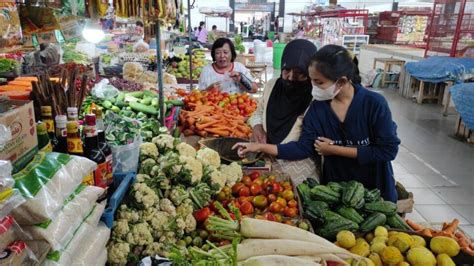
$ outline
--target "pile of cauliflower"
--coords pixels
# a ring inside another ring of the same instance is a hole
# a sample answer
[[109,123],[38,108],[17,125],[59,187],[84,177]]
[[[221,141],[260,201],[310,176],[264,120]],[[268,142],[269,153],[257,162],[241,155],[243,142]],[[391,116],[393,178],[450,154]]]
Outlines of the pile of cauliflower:
[[[163,134],[156,137],[150,142],[143,143],[140,147],[140,166],[135,182],[131,187],[126,203],[119,206],[108,246],[108,263],[123,265],[130,261],[137,261],[143,257],[157,255],[166,256],[175,243],[196,230],[196,221],[192,213],[200,206],[207,205],[211,195],[218,192],[226,185],[233,185],[243,177],[242,168],[236,163],[229,165],[221,165],[219,154],[214,150],[206,148],[197,151],[190,145],[180,142],[168,134]],[[192,202],[197,200],[201,198],[201,202]]]

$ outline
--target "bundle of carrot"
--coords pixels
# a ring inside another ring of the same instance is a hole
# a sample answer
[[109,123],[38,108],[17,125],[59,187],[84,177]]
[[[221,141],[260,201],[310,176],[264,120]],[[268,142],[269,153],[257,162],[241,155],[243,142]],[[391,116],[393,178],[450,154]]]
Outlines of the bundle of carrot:
[[456,240],[463,251],[468,254],[474,257],[474,243],[472,243],[470,238],[465,235],[462,231],[458,230],[459,220],[455,219],[450,223],[447,222],[443,223],[441,231],[421,225],[409,219],[406,219],[407,224],[415,231],[425,236],[430,237],[443,236],[452,238]]
[[241,116],[233,114],[229,114],[228,110],[217,105],[213,104],[211,105],[195,105],[191,111],[181,110],[179,117],[179,121],[182,128],[183,134],[187,136],[196,134],[202,137],[206,137],[210,136],[217,137],[229,137],[248,138],[251,133],[251,129],[245,122],[245,118]]

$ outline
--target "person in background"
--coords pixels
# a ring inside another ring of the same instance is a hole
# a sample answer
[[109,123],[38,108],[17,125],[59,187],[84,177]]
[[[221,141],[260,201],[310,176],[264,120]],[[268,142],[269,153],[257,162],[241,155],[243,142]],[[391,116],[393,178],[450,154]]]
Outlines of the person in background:
[[391,161],[395,159],[400,141],[396,132],[397,127],[392,118],[391,112],[384,97],[378,93],[366,89],[360,85],[361,80],[359,75],[357,66],[346,49],[337,45],[326,45],[317,52],[311,59],[308,70],[309,76],[313,85],[312,94],[315,99],[304,118],[301,136],[299,140],[284,144],[266,144],[238,143],[233,148],[239,148],[240,155],[249,152],[262,152],[276,156],[281,159],[298,160],[317,154],[321,155],[323,163],[321,183],[326,184],[331,181],[337,182],[354,180],[360,182],[368,189],[378,188],[385,200],[396,202],[398,198],[395,183]]
[[304,38],[304,34],[305,34],[303,25],[299,25],[296,33],[295,34],[295,38],[298,39]]
[[248,92],[253,93],[257,91],[257,85],[251,77],[250,71],[242,64],[238,62],[234,62],[237,55],[235,49],[234,45],[230,39],[224,38],[219,38],[214,43],[211,50],[211,54],[213,61],[213,63],[204,67],[201,73],[199,83],[199,89],[203,90],[214,89],[218,89],[223,92],[231,93]]
[[196,38],[197,36],[197,41],[204,45],[208,42],[207,41],[208,32],[205,26],[205,22],[201,20],[200,25],[198,28]]
[[112,30],[114,26],[115,20],[115,12],[114,8],[112,4],[109,4],[109,6],[106,12],[105,20],[105,29],[110,30]]
[[[312,98],[311,94],[312,88],[311,82],[308,73],[308,66],[311,56],[315,54],[317,50],[314,44],[307,40],[293,40],[285,47],[282,57],[282,70],[280,76],[269,81],[266,85],[263,94],[258,103],[257,109],[248,121],[253,130],[251,137],[252,142],[267,144],[281,144],[298,140],[300,136],[304,114],[307,110],[311,102]],[[318,161],[317,158],[309,158],[304,160],[294,161],[276,159],[272,165],[277,171],[281,171],[290,175],[294,183],[299,183],[303,180],[309,177],[319,177],[316,161]]]
[[279,16],[276,16],[274,22],[274,30],[277,34],[279,31]]
[[137,36],[138,35],[143,36],[144,34],[144,25],[142,21],[136,21],[135,26]]
[[211,32],[209,32],[207,41],[208,43],[208,44],[212,45],[218,37],[219,36],[219,32],[217,31],[217,27],[218,26],[214,25],[213,24]]

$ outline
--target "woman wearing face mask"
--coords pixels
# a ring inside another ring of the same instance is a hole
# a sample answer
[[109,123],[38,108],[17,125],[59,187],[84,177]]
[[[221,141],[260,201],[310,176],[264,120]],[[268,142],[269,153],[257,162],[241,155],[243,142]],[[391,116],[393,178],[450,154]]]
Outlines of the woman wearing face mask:
[[199,89],[204,90],[217,89],[223,92],[231,93],[246,92],[253,93],[257,91],[257,85],[251,77],[250,71],[242,64],[238,62],[234,62],[236,56],[235,48],[231,40],[224,38],[219,38],[214,43],[211,50],[211,54],[213,61],[213,63],[204,67],[201,73],[199,83]]
[[[263,94],[258,103],[257,109],[249,120],[249,123],[253,129],[251,140],[258,143],[280,144],[298,140],[300,136],[303,119],[304,115],[310,104],[312,99],[311,93],[312,89],[310,78],[308,76],[308,66],[311,56],[315,54],[317,50],[315,45],[307,40],[300,39],[292,41],[285,47],[282,57],[282,69],[280,77],[275,78],[269,81],[266,85]],[[319,177],[316,170],[316,166],[314,158],[308,158],[304,160],[293,161],[283,160],[277,160],[273,162],[272,167],[277,170],[287,173],[292,177],[294,182],[298,183],[308,177]]]
[[277,156],[282,159],[303,159],[315,153],[323,156],[322,183],[355,180],[363,183],[366,188],[379,188],[385,200],[396,201],[397,197],[391,162],[396,156],[400,142],[396,132],[396,126],[392,119],[390,110],[386,101],[380,94],[368,90],[361,86],[357,68],[346,49],[336,45],[327,45],[318,51],[311,59],[308,70],[313,86],[312,94],[316,100],[312,103],[304,119],[302,133],[299,141],[277,145],[240,143],[234,147],[239,147],[242,153],[260,151]]

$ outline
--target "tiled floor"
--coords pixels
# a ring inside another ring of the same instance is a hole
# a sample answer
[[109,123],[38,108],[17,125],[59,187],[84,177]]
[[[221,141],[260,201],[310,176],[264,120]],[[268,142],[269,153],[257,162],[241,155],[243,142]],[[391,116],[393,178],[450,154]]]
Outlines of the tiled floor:
[[414,194],[415,205],[413,213],[406,215],[411,219],[421,222],[441,223],[456,218],[460,220],[461,228],[472,237],[474,237],[474,145],[468,144],[453,137],[455,116],[442,117],[442,109],[441,105],[429,104],[418,105],[409,99],[399,96],[397,90],[376,90],[383,94],[388,101],[395,121],[398,125],[398,133],[402,143],[399,153],[393,164],[396,179]]

